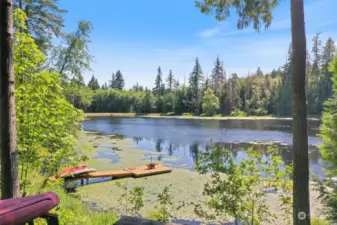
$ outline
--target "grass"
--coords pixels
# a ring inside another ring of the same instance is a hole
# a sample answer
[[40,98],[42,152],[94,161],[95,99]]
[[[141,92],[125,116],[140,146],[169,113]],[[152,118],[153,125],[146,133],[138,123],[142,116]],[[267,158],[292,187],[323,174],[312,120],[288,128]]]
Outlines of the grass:
[[59,195],[60,203],[58,207],[51,212],[58,215],[60,221],[60,225],[74,224],[99,225],[108,225],[113,224],[117,221],[117,217],[113,214],[108,214],[110,213],[96,211],[96,210],[91,208],[86,204],[82,202],[79,198],[70,194],[65,193],[61,187],[57,187],[52,190]]
[[[33,195],[37,193],[52,192],[56,193],[59,197],[60,201],[59,205],[50,212],[57,214],[59,219],[60,225],[79,225],[83,224],[88,225],[111,225],[115,223],[118,219],[116,215],[109,212],[105,212],[101,210],[96,209],[83,202],[80,198],[73,194],[67,193],[65,192],[63,187],[60,182],[56,183],[49,183],[42,191],[40,188],[44,178],[43,176],[36,176],[35,172],[34,181],[28,188],[28,195]],[[37,219],[35,224],[40,225],[45,225],[47,222],[43,219]]]

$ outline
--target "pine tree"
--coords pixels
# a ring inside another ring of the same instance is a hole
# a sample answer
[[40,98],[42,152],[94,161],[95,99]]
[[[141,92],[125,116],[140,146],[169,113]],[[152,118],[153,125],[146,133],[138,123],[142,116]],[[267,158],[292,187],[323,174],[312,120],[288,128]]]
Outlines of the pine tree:
[[195,63],[195,65],[191,74],[190,73],[189,82],[191,94],[191,100],[190,98],[191,106],[191,110],[196,113],[200,113],[201,95],[201,83],[203,80],[203,74],[198,58],[196,58]]
[[169,74],[166,81],[167,81],[167,83],[168,91],[171,92],[174,86],[175,81],[174,78],[172,71],[171,69],[169,72]]

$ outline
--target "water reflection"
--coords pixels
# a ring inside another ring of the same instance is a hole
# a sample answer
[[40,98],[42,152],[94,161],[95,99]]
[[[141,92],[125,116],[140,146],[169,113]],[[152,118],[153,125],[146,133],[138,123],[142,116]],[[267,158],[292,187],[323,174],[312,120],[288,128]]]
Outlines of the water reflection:
[[[201,152],[205,151],[207,144],[195,142],[189,145],[173,143],[162,139],[140,138],[135,138],[134,136],[133,140],[136,145],[136,149],[146,149],[154,152],[161,153],[157,160],[169,166],[179,168],[185,168],[190,170],[194,170],[194,165],[199,159]],[[235,161],[238,162],[241,160],[246,158],[246,151],[250,148],[252,148],[263,155],[267,156],[269,147],[273,147],[277,150],[277,154],[281,157],[285,165],[291,165],[293,157],[292,152],[292,146],[280,143],[234,143],[214,142],[214,144],[230,150]],[[311,145],[309,147],[309,162],[312,171],[321,177],[325,175],[322,169],[325,165],[318,150],[315,146]],[[173,161],[168,158],[173,155],[177,160]],[[162,150],[166,148],[166,152]]]
[[190,150],[190,154],[193,159],[193,162],[196,163],[199,159],[198,154],[199,156],[199,147],[198,143],[193,143],[195,144],[190,145],[189,150]]
[[[83,122],[83,126],[84,130],[97,131],[107,134],[120,134],[129,137],[159,138],[170,141],[173,144],[182,144],[189,145],[196,142],[206,144],[211,138],[215,141],[230,143],[233,142],[253,142],[251,141],[261,142],[276,141],[288,144],[292,144],[291,120],[196,120],[188,120],[137,118],[98,118],[89,120]],[[322,140],[316,136],[320,121],[308,121],[309,144],[319,144]]]
[[[123,135],[120,137],[132,138],[137,147],[134,149],[143,149],[153,151],[153,158],[171,167],[182,168],[193,170],[194,163],[199,159],[201,153],[212,138],[215,144],[216,142],[231,150],[235,160],[240,160],[245,157],[245,153],[248,148],[253,146],[255,150],[265,154],[268,146],[273,145],[277,146],[279,153],[286,165],[292,163],[292,150],[290,145],[292,144],[292,120],[286,120],[207,120],[163,119],[140,118],[98,118],[88,120],[83,122],[83,128],[86,130],[100,132],[107,135]],[[320,144],[322,140],[316,136],[321,121],[308,121],[308,136],[310,166],[313,171],[319,174],[325,174],[321,171],[324,164],[318,151],[315,145]]]
[[170,143],[168,149],[167,149],[169,157],[170,156],[174,155],[173,154],[173,145],[174,144]]
[[157,139],[155,147],[156,151],[156,152],[161,153],[162,151],[162,146],[163,142],[162,139]]

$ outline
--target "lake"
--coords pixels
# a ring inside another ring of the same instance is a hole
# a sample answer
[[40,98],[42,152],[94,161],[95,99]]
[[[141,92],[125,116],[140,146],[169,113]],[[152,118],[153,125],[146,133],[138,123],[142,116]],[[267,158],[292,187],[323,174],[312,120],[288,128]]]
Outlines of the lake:
[[[135,143],[135,150],[140,149],[150,150],[157,154],[146,154],[145,158],[152,158],[159,161],[164,164],[174,168],[185,168],[192,171],[199,154],[211,140],[216,143],[220,143],[231,150],[236,160],[239,160],[245,157],[245,152],[250,146],[260,152],[265,153],[268,146],[273,145],[279,147],[279,153],[286,164],[289,164],[292,160],[292,147],[291,120],[209,120],[187,119],[138,118],[93,118],[83,122],[83,128],[88,131],[93,131],[100,132],[107,135],[118,135],[118,137],[129,139]],[[320,121],[308,121],[309,149],[310,168],[321,177],[325,175],[322,168],[325,165],[316,146],[321,143],[321,139],[317,135],[319,129]],[[98,157],[110,157],[113,163],[119,160],[116,158],[111,158],[110,149],[106,149],[99,152]],[[173,156],[177,159],[175,160],[167,160]]]

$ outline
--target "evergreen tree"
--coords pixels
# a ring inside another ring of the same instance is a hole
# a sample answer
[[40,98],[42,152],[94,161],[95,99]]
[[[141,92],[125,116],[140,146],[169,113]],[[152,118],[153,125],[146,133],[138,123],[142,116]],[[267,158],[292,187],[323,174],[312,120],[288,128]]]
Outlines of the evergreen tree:
[[184,86],[183,86],[175,91],[174,106],[174,112],[178,114],[181,114],[185,112],[188,112],[189,108],[189,104],[188,89]]
[[316,33],[312,41],[313,41],[312,54],[313,54],[312,71],[311,77],[312,81],[312,86],[317,87],[315,86],[319,83],[318,82],[320,74],[321,56],[321,51],[322,43],[320,39],[319,38],[320,33]]
[[220,99],[220,112],[223,114],[228,115],[230,112],[229,97],[228,99],[229,93],[228,86],[229,88],[228,82],[224,82],[224,85],[223,83]]
[[153,104],[153,95],[151,91],[147,90],[146,89],[145,94],[143,101],[143,113],[150,113],[152,112]]
[[258,67],[256,73],[257,76],[263,76],[263,73],[260,67]]
[[58,4],[59,0],[13,0],[15,8],[21,8],[25,13],[28,19],[26,23],[27,28],[29,33],[31,34],[39,48],[45,52],[52,46],[52,40],[53,36],[59,37],[63,35],[61,31],[62,27],[64,27],[64,20],[62,15],[68,11],[60,9]]
[[289,77],[291,76],[292,68],[292,55],[293,57],[292,51],[293,53],[292,48],[292,43],[290,43],[288,50],[288,52],[286,62],[284,66],[283,67],[282,79],[282,83],[284,86],[288,78]]
[[196,58],[195,63],[195,65],[191,74],[190,75],[189,79],[190,91],[190,97],[191,111],[198,114],[199,112],[200,114],[201,95],[201,83],[203,80],[203,74],[198,58]]
[[307,90],[308,98],[308,112],[311,114],[318,114],[322,107],[321,108],[321,104],[319,101],[321,95],[319,90],[321,75],[321,41],[319,38],[320,33],[317,33],[313,39],[312,54],[312,65],[310,73],[308,77],[308,92]]
[[[292,112],[293,118],[293,150],[294,167],[293,174],[293,223],[297,225],[311,225],[310,216],[307,216],[303,219],[298,216],[300,212],[306,215],[310,215],[309,182],[308,142],[306,98],[305,87],[306,51],[305,23],[304,20],[304,0],[290,0],[291,16],[291,27],[293,48],[294,50],[291,62],[293,62],[291,70],[293,74],[292,79],[292,94],[293,108]],[[259,31],[262,25],[269,27],[273,18],[272,13],[272,9],[278,6],[279,0],[268,1],[254,0],[238,0],[234,1],[212,0],[201,0],[195,3],[202,13],[207,14],[215,13],[215,18],[221,21],[229,17],[231,10],[236,11],[239,16],[237,23],[237,28],[242,29],[248,27],[253,23],[253,26],[256,31]]]
[[101,89],[106,90],[107,90],[109,86],[108,86],[106,82],[102,85]]
[[320,83],[320,97],[319,102],[321,103],[325,101],[332,96],[332,83],[331,78],[333,73],[329,71],[329,65],[333,59],[336,53],[336,47],[334,41],[329,37],[325,45],[322,57],[322,65],[323,77]]
[[113,73],[112,72],[111,79],[110,81],[109,79],[109,87],[113,89],[116,87],[116,75]]
[[241,88],[239,79],[237,74],[235,73],[233,73],[231,78],[229,81],[229,87],[228,92],[229,90],[228,98],[229,96],[229,101],[230,111],[240,111],[242,108],[242,100],[240,96],[240,92]]
[[176,90],[180,87],[180,83],[179,80],[175,80],[173,87],[174,87],[174,90]]
[[119,90],[123,90],[125,84],[123,76],[120,70],[119,69],[116,73],[115,78],[114,87],[112,87]]
[[174,87],[174,83],[175,83],[174,77],[171,69],[169,72],[169,74],[166,81],[167,81],[167,83],[168,91],[171,92]]
[[205,83],[204,81],[203,87],[203,91],[205,91],[209,88],[212,88],[211,82],[212,83],[210,79],[206,76]]
[[[324,105],[325,106],[324,111],[322,117],[322,123],[320,127],[320,137],[324,140],[320,146],[320,150],[323,158],[329,165],[327,168],[327,179],[335,176],[337,169],[337,157],[336,159],[337,151],[337,141],[336,143],[337,125],[336,123],[337,119],[337,60],[337,56],[330,64],[329,71],[333,73],[332,77],[333,85],[333,97],[327,100]],[[327,208],[326,211],[332,225],[337,221],[337,203],[336,188],[334,185],[334,190],[331,191],[324,188],[325,192],[323,196],[323,202]]]
[[222,63],[221,64],[220,60],[218,55],[217,58],[214,64],[214,67],[212,71],[211,80],[211,85],[215,92],[218,97],[222,96],[221,95],[222,86],[224,81],[224,71]]
[[162,86],[163,88],[162,72],[160,67],[158,67],[157,71],[157,75],[155,81],[155,87],[153,89],[153,94],[156,96],[161,96],[163,93]]
[[96,79],[94,75],[93,75],[87,86],[91,89],[93,90],[97,90],[100,89],[100,86],[97,79]]
[[157,112],[162,112],[163,106],[163,101],[162,97],[164,93],[165,89],[165,86],[162,79],[162,72],[160,67],[158,67],[157,72],[157,74],[155,82],[155,87],[153,89],[153,94],[155,95],[156,99],[156,104],[155,102]]

